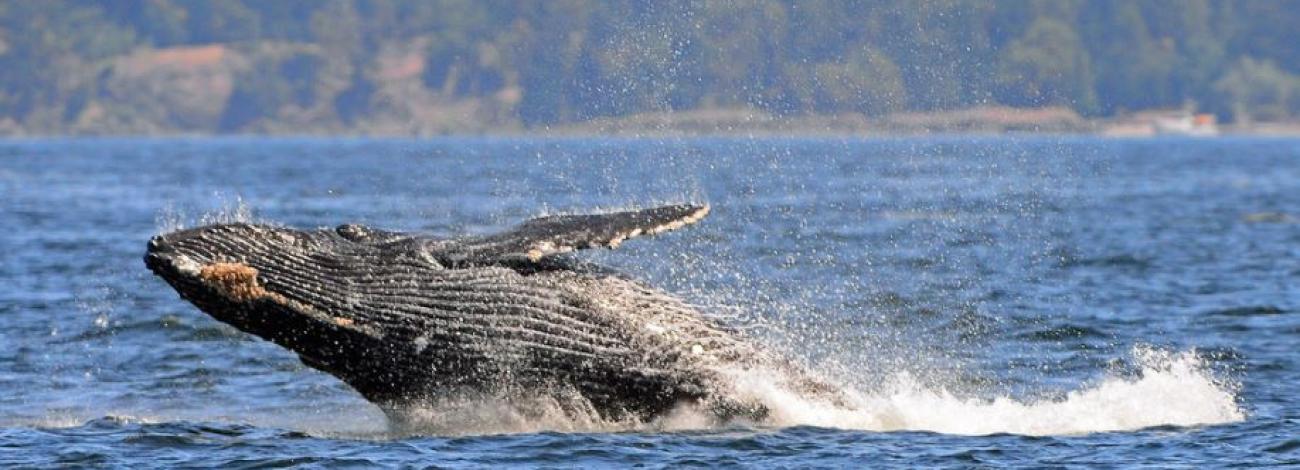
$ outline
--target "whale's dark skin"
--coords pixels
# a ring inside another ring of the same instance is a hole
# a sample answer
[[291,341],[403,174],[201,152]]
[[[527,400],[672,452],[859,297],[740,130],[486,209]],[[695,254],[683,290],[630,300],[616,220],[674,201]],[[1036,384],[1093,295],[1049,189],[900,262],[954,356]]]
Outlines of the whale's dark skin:
[[680,205],[617,213],[542,217],[495,235],[447,240],[344,224],[334,229],[303,230],[244,223],[212,225],[157,236],[149,241],[145,264],[191,303],[218,320],[296,352],[304,363],[338,377],[371,401],[390,411],[418,402],[465,394],[578,394],[604,419],[651,419],[682,403],[693,403],[723,419],[738,415],[761,420],[770,406],[735,389],[724,371],[759,369],[781,374],[791,388],[829,394],[836,392],[672,296],[564,253],[586,248],[618,246],[624,239],[671,230],[698,221],[709,211],[707,206]]

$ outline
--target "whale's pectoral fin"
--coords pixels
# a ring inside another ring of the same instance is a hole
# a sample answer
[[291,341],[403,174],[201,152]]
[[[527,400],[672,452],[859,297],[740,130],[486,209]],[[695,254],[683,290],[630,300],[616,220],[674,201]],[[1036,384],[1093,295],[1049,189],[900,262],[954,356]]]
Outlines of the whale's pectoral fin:
[[669,231],[697,222],[709,212],[709,205],[672,205],[640,210],[598,214],[545,216],[530,220],[509,231],[479,239],[467,246],[472,252],[470,259],[515,260],[523,258],[535,262],[549,256],[590,248],[615,248],[627,239]]

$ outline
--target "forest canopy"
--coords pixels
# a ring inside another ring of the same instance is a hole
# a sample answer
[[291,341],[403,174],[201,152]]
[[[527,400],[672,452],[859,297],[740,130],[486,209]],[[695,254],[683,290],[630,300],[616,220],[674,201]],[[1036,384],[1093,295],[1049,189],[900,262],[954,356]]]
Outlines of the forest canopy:
[[450,132],[537,128],[638,114],[733,108],[757,109],[774,116],[857,114],[869,118],[895,113],[953,110],[992,105],[1020,107],[1062,106],[1093,118],[1151,109],[1194,109],[1230,122],[1295,120],[1300,111],[1300,2],[1255,0],[789,1],[607,1],[187,0],[0,1],[0,133],[194,133],[379,131]]

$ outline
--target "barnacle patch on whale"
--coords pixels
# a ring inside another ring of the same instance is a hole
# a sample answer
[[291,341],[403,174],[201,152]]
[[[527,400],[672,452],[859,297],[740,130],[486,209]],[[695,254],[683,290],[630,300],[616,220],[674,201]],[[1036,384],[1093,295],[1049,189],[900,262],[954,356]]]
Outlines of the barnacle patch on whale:
[[278,296],[268,291],[259,284],[257,279],[258,271],[253,267],[240,263],[218,262],[202,266],[199,271],[199,278],[225,296],[233,300],[244,302],[265,298],[273,298]]
[[259,282],[257,269],[242,263],[216,262],[199,267],[198,278],[225,297],[235,302],[251,302],[261,300],[268,300],[337,327],[360,331],[370,334],[378,334],[372,329],[358,324],[354,319],[341,316],[328,315],[310,306],[266,289]]

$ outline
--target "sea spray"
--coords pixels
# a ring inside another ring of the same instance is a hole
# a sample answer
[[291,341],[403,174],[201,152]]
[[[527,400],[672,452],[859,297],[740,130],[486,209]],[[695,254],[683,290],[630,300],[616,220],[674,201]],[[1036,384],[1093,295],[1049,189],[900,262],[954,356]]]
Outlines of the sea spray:
[[871,431],[928,431],[948,434],[979,435],[995,434],[1062,435],[1131,430],[1157,426],[1190,426],[1228,423],[1245,420],[1245,413],[1238,405],[1235,386],[1215,377],[1194,351],[1172,352],[1137,346],[1131,353],[1140,370],[1133,378],[1110,373],[1094,384],[1068,392],[1060,399],[1025,400],[1010,396],[999,396],[989,399],[962,396],[943,387],[926,384],[907,372],[896,373],[880,390],[850,392],[853,402],[849,410],[796,395],[775,387],[760,376],[740,374],[736,380],[751,391],[762,395],[772,409],[771,424],[778,426],[805,425]]
[[[205,209],[191,208],[187,210],[183,207],[179,208],[170,201],[155,213],[154,222],[156,234],[168,233],[199,226],[215,224],[264,222],[257,219],[254,214],[256,209],[241,196],[229,197],[217,192],[213,197],[214,202]],[[197,217],[189,215],[195,212],[199,213]]]

